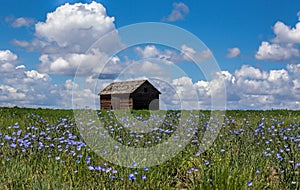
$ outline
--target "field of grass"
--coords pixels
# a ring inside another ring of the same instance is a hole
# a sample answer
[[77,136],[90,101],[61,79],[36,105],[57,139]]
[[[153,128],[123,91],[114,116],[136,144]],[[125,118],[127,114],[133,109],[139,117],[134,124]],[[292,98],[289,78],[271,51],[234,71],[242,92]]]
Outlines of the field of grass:
[[[269,111],[226,111],[223,121],[219,121],[222,128],[212,146],[206,151],[200,154],[199,149],[203,134],[209,127],[210,111],[191,112],[192,117],[199,118],[193,123],[181,119],[181,123],[188,123],[195,126],[196,131],[192,132],[193,136],[189,144],[178,154],[166,162],[157,166],[138,168],[129,168],[116,165],[105,160],[93,152],[92,148],[87,145],[76,126],[73,111],[66,110],[31,109],[11,108],[0,108],[0,189],[300,189],[300,111],[277,110]],[[181,116],[179,111],[168,111],[162,121],[164,125],[160,125],[149,133],[143,133],[131,132],[121,125],[128,124],[124,113],[122,122],[116,120],[112,112],[99,112],[98,116],[106,125],[106,135],[109,135],[126,146],[135,147],[145,147],[154,146],[168,139],[173,132],[177,130],[178,121]],[[152,119],[147,111],[133,111],[130,115],[144,122],[158,122],[159,118]]]

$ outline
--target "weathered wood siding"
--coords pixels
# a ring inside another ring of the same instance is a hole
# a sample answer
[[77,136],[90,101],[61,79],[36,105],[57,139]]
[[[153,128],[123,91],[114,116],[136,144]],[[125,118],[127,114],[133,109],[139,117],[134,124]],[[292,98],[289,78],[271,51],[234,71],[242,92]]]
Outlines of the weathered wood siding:
[[126,98],[121,98],[120,101],[120,109],[123,110],[133,109],[133,102],[132,98],[128,98],[128,97]]
[[[143,109],[158,110],[159,108],[159,96],[160,92],[149,82],[146,80],[144,81],[137,81],[140,83],[134,82],[134,83],[136,87],[134,88],[131,86],[132,87],[128,87],[128,82],[123,85],[125,86],[120,86],[123,84],[117,84],[117,88],[110,94],[109,95],[109,90],[114,89],[114,87],[108,88],[107,86],[107,90],[103,92],[103,94],[100,93],[100,109],[105,110],[123,110],[134,109],[138,110]],[[135,89],[134,91],[132,90],[128,93],[124,93],[125,90],[126,92],[126,88],[129,89]],[[118,93],[116,93],[116,90],[118,90]],[[113,82],[111,85],[114,84]]]
[[141,109],[145,109],[158,110],[159,108],[159,94],[158,90],[153,87],[150,83],[146,82],[138,88],[131,96],[133,100],[133,109],[137,110]]
[[127,95],[112,95],[111,104],[112,102],[112,109],[117,110],[124,110],[133,109],[133,102],[132,97],[131,99],[129,94]]
[[112,109],[111,100],[111,95],[101,95],[100,98],[100,108],[103,110],[110,110]]

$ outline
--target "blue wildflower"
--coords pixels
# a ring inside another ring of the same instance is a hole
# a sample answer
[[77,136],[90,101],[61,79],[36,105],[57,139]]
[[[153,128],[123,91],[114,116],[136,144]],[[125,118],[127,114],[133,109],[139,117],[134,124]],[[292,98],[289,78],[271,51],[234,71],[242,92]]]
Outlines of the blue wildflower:
[[18,129],[19,128],[18,123],[15,123],[14,127],[13,125],[13,128]]
[[15,148],[18,146],[14,143],[12,143],[11,142],[10,147]]
[[239,131],[236,129],[232,132],[234,132],[234,134],[239,135]]
[[117,170],[112,170],[112,173],[117,173]]
[[86,164],[89,164],[90,162],[91,157],[89,155],[86,160]]
[[18,137],[19,135],[20,137],[22,130],[18,130],[17,133]]
[[91,164],[90,166],[88,166],[89,171],[90,170],[94,170],[94,168]]
[[110,167],[106,169],[106,173],[108,173],[113,169]]
[[253,185],[252,181],[250,181],[247,183],[248,187],[249,187]]
[[283,159],[283,158],[278,152],[276,155],[279,160],[282,161]]
[[96,166],[95,169],[96,171],[100,171],[101,169],[101,167],[100,166]]
[[134,175],[135,174],[129,174],[128,177],[129,180],[134,181],[136,179]]
[[13,138],[11,136],[7,135],[5,135],[4,138],[4,140],[11,140]]

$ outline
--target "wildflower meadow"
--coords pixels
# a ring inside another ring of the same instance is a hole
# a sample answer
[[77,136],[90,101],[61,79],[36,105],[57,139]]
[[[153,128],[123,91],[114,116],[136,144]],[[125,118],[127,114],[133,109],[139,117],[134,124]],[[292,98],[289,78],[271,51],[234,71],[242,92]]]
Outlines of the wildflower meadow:
[[[132,167],[126,167],[112,163],[98,155],[85,141],[78,128],[73,110],[60,110],[16,108],[0,108],[0,189],[300,189],[300,111],[279,110],[259,111],[226,111],[223,116],[224,120],[218,121],[221,128],[217,137],[209,148],[203,152],[199,151],[199,147],[202,142],[203,134],[206,130],[211,130],[209,125],[210,111],[185,111],[196,121],[186,121],[182,118],[183,127],[193,126],[194,130],[189,133],[191,140],[179,153],[165,162],[154,166],[134,167],[138,164],[132,159]],[[127,130],[124,126],[129,124],[125,113],[117,120],[113,111],[97,111],[98,117],[106,123],[104,133],[99,134],[99,139],[109,136],[128,147],[151,147],[166,141],[176,131],[182,112],[178,111],[159,111],[154,117],[148,110],[130,111],[130,116],[144,122],[161,123],[149,132],[140,131],[136,132]],[[157,117],[164,114],[163,119]],[[116,151],[121,147],[115,146]],[[97,125],[93,126],[97,129]]]

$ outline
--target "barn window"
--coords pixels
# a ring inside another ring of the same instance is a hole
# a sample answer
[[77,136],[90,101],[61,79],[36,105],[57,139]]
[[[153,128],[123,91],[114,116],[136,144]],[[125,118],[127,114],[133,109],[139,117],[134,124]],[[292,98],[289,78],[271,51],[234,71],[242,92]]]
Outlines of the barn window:
[[148,90],[145,86],[144,88],[144,93],[147,93],[148,91]]

